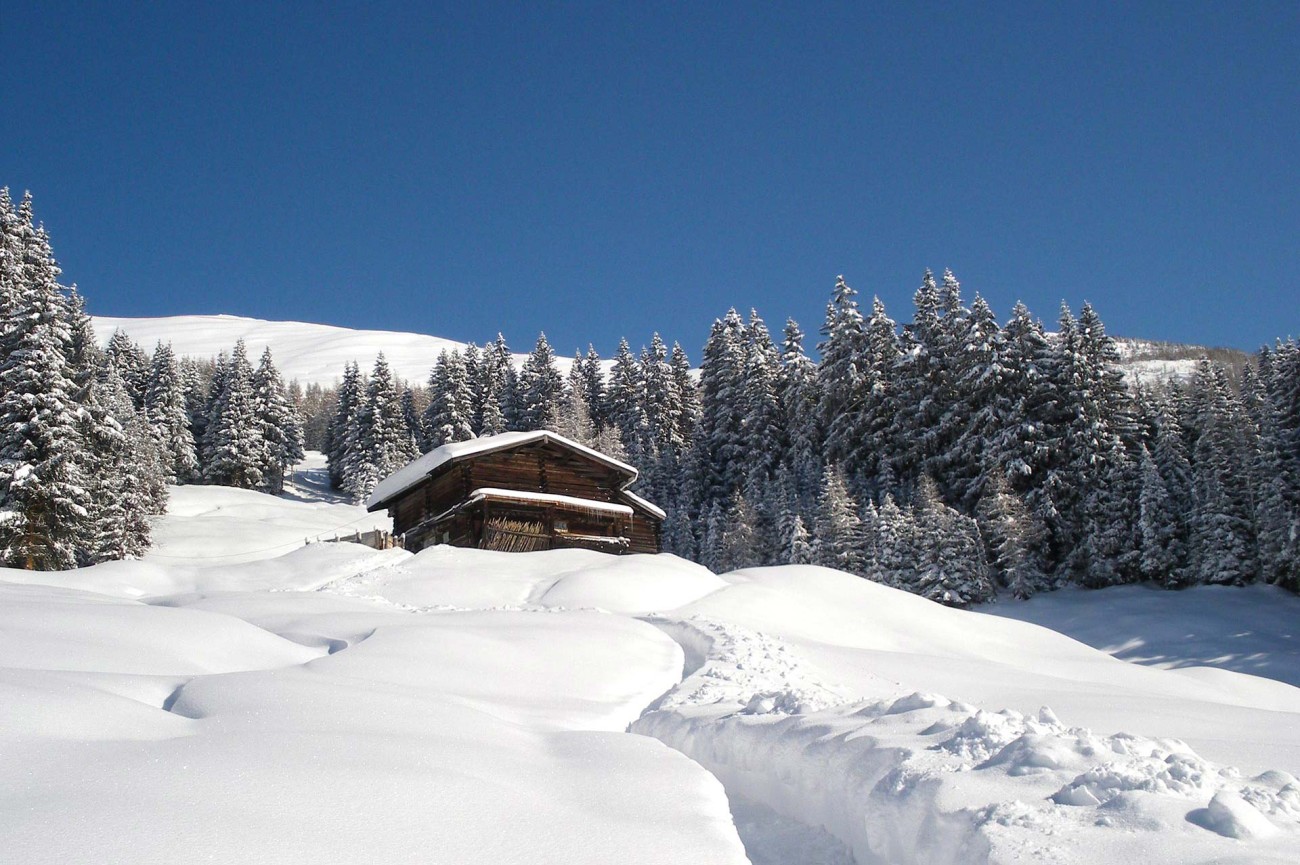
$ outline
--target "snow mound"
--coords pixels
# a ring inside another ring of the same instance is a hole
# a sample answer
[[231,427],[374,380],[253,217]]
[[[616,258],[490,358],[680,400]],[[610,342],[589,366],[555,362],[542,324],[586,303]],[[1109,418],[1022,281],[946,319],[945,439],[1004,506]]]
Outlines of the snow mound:
[[644,615],[678,608],[726,587],[726,583],[703,567],[668,554],[615,556],[588,550],[556,550],[527,553],[509,553],[468,549],[439,545],[327,584],[330,591],[357,597],[375,598],[409,609],[473,609],[496,608],[597,609],[625,615]]

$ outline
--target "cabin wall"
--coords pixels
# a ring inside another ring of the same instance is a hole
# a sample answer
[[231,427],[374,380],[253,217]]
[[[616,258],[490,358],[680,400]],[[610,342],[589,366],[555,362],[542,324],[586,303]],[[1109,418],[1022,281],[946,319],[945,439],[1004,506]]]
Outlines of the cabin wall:
[[[617,488],[626,478],[608,467],[554,446],[543,445],[475,456],[445,467],[435,478],[429,478],[394,502],[390,509],[396,534],[405,534],[466,501],[475,489],[492,488],[570,496],[596,501],[624,503]],[[421,532],[408,535],[408,550],[441,543],[476,548],[482,540],[482,517],[476,508],[439,525],[437,533]],[[629,540],[628,551],[654,553],[660,550],[660,520],[635,507],[635,515],[623,535]],[[561,517],[568,522],[567,533],[597,535],[618,534],[610,520],[594,515],[578,515],[570,512]]]
[[490,487],[573,496],[598,501],[613,501],[620,478],[604,466],[539,448],[483,455],[470,461],[470,489]]
[[659,527],[658,521],[647,517],[640,513],[636,513],[627,534],[630,551],[640,553],[656,553],[660,552]]

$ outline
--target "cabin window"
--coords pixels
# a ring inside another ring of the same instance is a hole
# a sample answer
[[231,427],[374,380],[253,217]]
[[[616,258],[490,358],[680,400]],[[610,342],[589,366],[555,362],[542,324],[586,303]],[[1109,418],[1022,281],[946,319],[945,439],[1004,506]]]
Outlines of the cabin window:
[[556,520],[554,523],[554,531],[564,532],[568,531],[568,525],[567,520]]

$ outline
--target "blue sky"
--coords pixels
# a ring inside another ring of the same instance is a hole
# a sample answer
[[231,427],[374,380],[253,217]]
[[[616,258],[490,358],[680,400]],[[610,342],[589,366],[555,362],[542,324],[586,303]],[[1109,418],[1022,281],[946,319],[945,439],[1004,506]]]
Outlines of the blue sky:
[[8,3],[0,20],[7,61],[0,67],[0,184],[32,190],[66,272],[100,315],[224,312],[487,340],[499,330],[520,350],[543,328],[562,353],[591,341],[608,356],[622,334],[638,346],[656,329],[697,358],[710,322],[731,306],[757,308],[775,330],[790,315],[815,335],[837,273],[903,321],[923,269],[953,268],[969,296],[980,291],[1004,319],[1017,297],[1049,321],[1061,302],[1093,301],[1112,333],[1249,348],[1300,329],[1296,258],[1300,248],[1300,3],[984,4],[668,4],[652,3],[382,4],[224,4]]

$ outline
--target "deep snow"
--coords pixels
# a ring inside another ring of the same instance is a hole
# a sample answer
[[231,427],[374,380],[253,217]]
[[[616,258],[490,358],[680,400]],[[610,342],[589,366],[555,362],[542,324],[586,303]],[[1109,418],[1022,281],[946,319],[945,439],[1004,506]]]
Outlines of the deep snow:
[[[357,508],[329,500],[309,468],[286,499],[216,488],[179,488],[157,531],[163,543],[145,559],[60,574],[0,572],[0,860],[20,862],[744,862],[772,863],[1045,862],[1295,862],[1300,821],[1300,688],[1236,671],[1294,673],[1284,597],[1261,591],[1194,590],[1173,596],[1122,589],[996,606],[997,615],[948,609],[835,571],[809,567],[754,569],[719,576],[671,556],[612,556],[586,551],[510,554],[433,547],[416,554],[306,541],[354,520]],[[1079,637],[1144,663],[1132,663],[1012,615],[1069,626],[1073,599]]]

